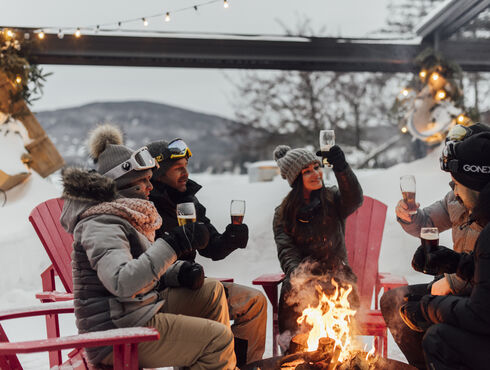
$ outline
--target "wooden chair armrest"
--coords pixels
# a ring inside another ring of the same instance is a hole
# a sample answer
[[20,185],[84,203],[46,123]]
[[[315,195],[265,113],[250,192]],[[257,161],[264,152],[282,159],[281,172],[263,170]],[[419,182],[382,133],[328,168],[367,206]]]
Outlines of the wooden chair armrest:
[[45,315],[53,314],[72,313],[74,312],[74,308],[73,301],[66,301],[62,302],[46,303],[27,307],[10,309],[0,311],[0,321],[3,320],[18,318]]
[[408,285],[408,283],[404,276],[399,276],[389,273],[379,273],[378,275],[376,284],[380,287],[386,288],[385,289],[385,291],[391,289],[402,286],[404,286]]
[[62,292],[54,291],[47,291],[45,292],[41,292],[36,294],[36,298],[43,302],[57,302],[62,301],[73,300],[74,298],[73,294],[71,293]]
[[285,277],[285,273],[277,273],[273,274],[264,274],[258,277],[252,281],[252,284],[255,285],[269,286],[273,286],[277,285],[283,281]]
[[234,282],[234,278],[213,278],[221,282],[227,282],[232,283]]
[[74,348],[90,347],[136,343],[155,340],[159,339],[159,333],[155,328],[139,327],[137,328],[127,328],[107,330],[64,337],[22,342],[4,342],[0,343],[0,354],[7,355],[7,354],[26,353],[60,350]]

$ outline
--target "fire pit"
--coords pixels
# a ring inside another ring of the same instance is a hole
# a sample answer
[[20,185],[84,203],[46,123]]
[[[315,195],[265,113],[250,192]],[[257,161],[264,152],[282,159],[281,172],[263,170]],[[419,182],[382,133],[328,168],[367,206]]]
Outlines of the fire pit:
[[[416,368],[404,363],[391,359],[382,358],[378,358],[366,369],[387,370],[416,370]],[[240,369],[245,370],[251,370],[255,369],[268,370],[281,370],[280,364],[283,359],[280,355],[276,357],[268,358],[246,365]],[[314,367],[314,365],[304,365],[307,366],[312,366],[310,367],[303,367],[303,365],[297,365],[301,367],[297,370],[302,369],[323,369],[320,367]],[[351,366],[347,369],[354,370],[362,370],[363,368],[356,365]],[[340,364],[336,369],[342,369]]]

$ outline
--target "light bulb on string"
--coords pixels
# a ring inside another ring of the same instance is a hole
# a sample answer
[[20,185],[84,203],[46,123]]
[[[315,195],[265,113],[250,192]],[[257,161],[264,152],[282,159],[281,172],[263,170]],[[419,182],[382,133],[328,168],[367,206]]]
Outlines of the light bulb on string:
[[419,76],[422,80],[426,78],[427,74],[427,71],[426,70],[422,70],[419,72]]
[[406,97],[407,95],[408,97],[409,92],[410,91],[406,88],[402,90],[401,93],[402,95]]
[[20,85],[22,82],[22,77],[20,75],[16,75],[16,77],[15,82]]
[[464,114],[460,114],[457,118],[457,120],[459,124],[463,124],[465,122],[466,118]]
[[75,31],[74,35],[76,38],[80,38],[81,36],[81,32],[80,28],[77,28],[76,33]]
[[224,1],[223,5],[225,9],[229,8],[229,4],[227,0],[224,0]]
[[38,34],[38,38],[41,39],[41,40],[45,38],[45,34],[43,30],[41,30]]
[[143,24],[146,28],[148,25],[149,24],[147,19],[146,18],[142,18],[142,19]]
[[436,92],[436,98],[437,100],[441,100],[445,99],[447,95],[445,91],[441,89]]
[[59,39],[63,39],[64,35],[63,31],[61,30],[63,29],[59,29],[58,33],[57,35]]
[[7,29],[6,33],[7,37],[11,38],[14,37],[14,34],[12,30],[8,29]]
[[404,126],[401,128],[401,132],[404,134],[408,132],[408,130],[406,126]]
[[165,18],[165,22],[170,22],[171,18],[170,17],[170,12],[166,12]]
[[436,72],[435,72],[431,75],[431,79],[434,81],[437,81],[440,77],[440,75]]

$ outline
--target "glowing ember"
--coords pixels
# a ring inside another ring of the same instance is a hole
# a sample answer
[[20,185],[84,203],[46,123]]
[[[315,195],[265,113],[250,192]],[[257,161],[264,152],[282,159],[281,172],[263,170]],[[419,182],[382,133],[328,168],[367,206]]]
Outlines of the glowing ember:
[[300,324],[305,322],[312,327],[308,334],[307,345],[307,351],[317,351],[320,338],[327,337],[335,341],[335,348],[340,348],[340,352],[338,361],[342,362],[350,356],[350,351],[354,350],[353,346],[353,332],[351,326],[351,318],[355,315],[356,310],[350,308],[348,297],[353,288],[349,284],[347,289],[340,287],[333,278],[332,283],[335,287],[335,292],[328,297],[318,285],[316,288],[320,298],[317,307],[313,307],[309,306],[303,310],[302,315],[297,321]]

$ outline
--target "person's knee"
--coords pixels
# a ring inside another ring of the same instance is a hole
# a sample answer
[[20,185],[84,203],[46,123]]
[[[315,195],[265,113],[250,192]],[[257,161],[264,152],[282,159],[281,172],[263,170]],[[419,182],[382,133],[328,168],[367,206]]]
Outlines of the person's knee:
[[380,300],[380,307],[384,317],[386,313],[395,311],[399,311],[398,310],[404,300],[404,298],[407,293],[405,286],[401,288],[397,288],[386,291],[382,296]]
[[255,301],[254,305],[261,311],[263,311],[267,309],[267,298],[260,292],[256,292],[259,293],[255,295],[254,300]]

